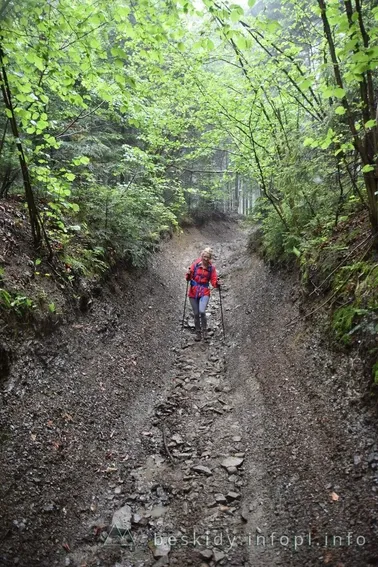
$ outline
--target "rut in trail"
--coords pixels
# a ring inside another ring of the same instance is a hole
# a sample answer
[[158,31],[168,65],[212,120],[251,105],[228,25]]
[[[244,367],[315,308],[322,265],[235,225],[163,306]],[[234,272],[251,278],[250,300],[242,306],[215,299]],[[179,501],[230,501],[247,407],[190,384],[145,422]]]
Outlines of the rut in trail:
[[[6,387],[1,416],[9,434],[3,443],[1,460],[3,529],[0,557],[4,565],[39,566],[121,567],[234,565],[240,567],[308,566],[359,567],[378,564],[377,523],[378,450],[375,421],[363,404],[362,362],[356,358],[330,353],[312,328],[288,325],[296,316],[296,277],[270,273],[260,260],[247,254],[245,233],[235,224],[220,223],[192,230],[166,244],[149,269],[138,275],[120,274],[104,297],[95,301],[93,311],[42,344],[25,346]],[[196,343],[190,327],[180,331],[186,283],[184,279],[185,270],[207,244],[213,247],[217,269],[221,273],[226,340],[223,336],[218,291],[213,291],[208,310],[211,335],[208,343]]]

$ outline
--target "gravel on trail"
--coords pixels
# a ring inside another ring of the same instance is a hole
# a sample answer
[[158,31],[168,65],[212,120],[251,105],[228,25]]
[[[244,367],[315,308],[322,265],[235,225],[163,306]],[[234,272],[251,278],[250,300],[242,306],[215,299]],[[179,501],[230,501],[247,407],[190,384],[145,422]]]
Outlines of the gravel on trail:
[[[293,275],[270,272],[260,259],[247,253],[247,235],[236,223],[224,222],[192,229],[164,244],[147,269],[136,273],[118,272],[93,302],[89,312],[64,325],[48,337],[19,342],[0,401],[0,566],[41,567],[143,567],[168,565],[200,567],[224,565],[256,567],[307,567],[325,565],[332,567],[365,567],[378,564],[378,449],[376,417],[364,403],[365,386],[362,361],[355,355],[334,353],[316,329],[297,318],[296,281]],[[183,331],[181,327],[186,285],[185,270],[207,244],[213,248],[216,266],[221,275],[224,338],[218,289],[213,291],[208,309],[209,341],[195,342],[190,307],[187,302]]]

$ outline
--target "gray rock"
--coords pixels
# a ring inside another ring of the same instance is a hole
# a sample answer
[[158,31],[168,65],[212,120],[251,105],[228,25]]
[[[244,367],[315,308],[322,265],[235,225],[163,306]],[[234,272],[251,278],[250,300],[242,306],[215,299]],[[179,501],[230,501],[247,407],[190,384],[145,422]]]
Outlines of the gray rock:
[[131,521],[132,513],[131,509],[127,504],[113,514],[112,523],[112,527],[116,527],[121,530],[129,530],[131,527]]
[[227,501],[226,497],[222,494],[218,493],[220,494],[215,494],[215,499],[217,503],[220,503],[225,504]]
[[170,553],[171,547],[168,542],[168,538],[166,537],[161,537],[158,546],[157,544],[154,548],[153,554],[155,559],[158,559],[163,557],[167,558],[168,554]]
[[235,500],[240,498],[240,493],[234,491],[230,491],[229,493],[228,491],[227,498],[229,500]]
[[221,560],[225,558],[225,554],[222,551],[215,549],[214,548],[213,553],[214,559],[216,563],[220,562]]
[[213,551],[209,549],[206,549],[202,551],[201,550],[200,554],[204,559],[209,560],[213,557]]
[[211,470],[209,468],[202,465],[195,465],[191,467],[194,471],[199,473],[201,474],[205,474],[206,476],[210,476],[213,474]]
[[142,516],[136,513],[135,514],[134,513],[132,517],[132,521],[134,524],[138,524],[141,523],[143,519]]
[[150,512],[150,517],[154,518],[158,518],[162,516],[167,512],[168,508],[169,507],[157,506],[148,512]]
[[224,468],[228,469],[232,468],[236,468],[240,466],[243,462],[245,460],[241,457],[227,457],[227,458],[223,460],[221,464]]

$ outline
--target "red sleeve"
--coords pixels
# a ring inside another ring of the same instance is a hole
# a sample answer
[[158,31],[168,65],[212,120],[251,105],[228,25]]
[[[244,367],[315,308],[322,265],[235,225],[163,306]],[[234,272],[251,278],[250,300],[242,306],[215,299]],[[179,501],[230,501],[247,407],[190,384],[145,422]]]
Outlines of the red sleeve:
[[212,287],[217,287],[217,282],[218,276],[217,271],[215,265],[212,265],[211,279],[210,279]]
[[188,279],[186,276],[187,281],[191,280],[192,278],[193,280],[193,276],[195,268],[196,262],[193,262],[190,267],[190,269],[189,267],[190,275]]

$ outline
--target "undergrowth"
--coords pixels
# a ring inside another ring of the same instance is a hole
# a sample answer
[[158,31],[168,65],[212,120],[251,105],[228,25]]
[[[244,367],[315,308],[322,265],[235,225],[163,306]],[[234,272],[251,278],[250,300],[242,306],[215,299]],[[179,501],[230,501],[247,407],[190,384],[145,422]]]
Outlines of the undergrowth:
[[249,249],[258,252],[273,265],[290,267],[299,271],[305,314],[319,309],[328,313],[328,331],[335,344],[347,349],[356,348],[363,352],[374,381],[378,386],[378,265],[366,212],[357,207],[354,200],[345,210],[348,214],[340,215],[335,223],[334,211],[330,210],[327,215],[316,215],[311,218],[297,217],[294,224],[291,215],[285,215],[286,225],[282,220],[264,199],[252,217],[251,221],[260,227],[251,233]]

